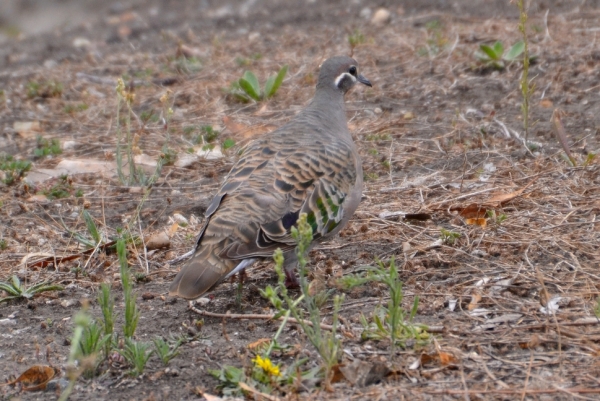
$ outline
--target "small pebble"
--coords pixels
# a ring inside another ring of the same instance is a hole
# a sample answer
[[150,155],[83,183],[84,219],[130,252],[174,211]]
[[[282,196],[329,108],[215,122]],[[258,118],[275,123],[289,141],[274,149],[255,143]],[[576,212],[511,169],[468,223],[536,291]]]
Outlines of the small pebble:
[[388,10],[384,8],[379,8],[374,14],[371,20],[371,24],[378,26],[382,26],[390,22],[391,18],[391,14]]

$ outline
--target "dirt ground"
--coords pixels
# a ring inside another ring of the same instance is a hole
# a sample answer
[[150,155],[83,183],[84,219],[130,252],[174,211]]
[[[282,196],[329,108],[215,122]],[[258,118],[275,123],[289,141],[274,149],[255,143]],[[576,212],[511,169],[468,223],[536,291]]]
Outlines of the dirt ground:
[[[141,210],[134,232],[146,241],[162,231],[168,234],[170,248],[146,251],[142,247],[129,249],[131,269],[143,279],[136,283],[141,317],[136,337],[141,340],[184,334],[191,339],[167,368],[152,357],[143,376],[134,379],[122,364],[104,363],[100,377],[78,380],[71,400],[192,400],[219,393],[217,381],[207,371],[225,365],[248,366],[253,355],[247,345],[273,336],[280,325],[272,321],[199,316],[182,300],[167,296],[168,286],[181,265],[168,262],[192,249],[208,202],[233,163],[238,150],[253,137],[285,123],[312,98],[319,63],[328,56],[352,53],[374,88],[359,87],[345,97],[349,122],[363,159],[365,189],[361,206],[340,236],[311,252],[311,278],[340,293],[335,279],[394,256],[404,285],[404,306],[409,310],[416,295],[420,300],[415,321],[431,326],[432,340],[422,347],[409,342],[390,365],[389,343],[361,340],[360,312],[369,317],[375,306],[388,300],[386,288],[375,285],[347,291],[342,310],[344,363],[359,359],[375,366],[386,364],[394,372],[364,386],[341,379],[329,393],[314,383],[273,395],[284,399],[445,400],[511,400],[600,399],[600,328],[595,313],[600,283],[600,163],[590,155],[600,152],[600,1],[532,1],[529,16],[532,83],[530,152],[525,151],[519,80],[523,66],[514,62],[501,71],[481,64],[474,55],[480,44],[501,40],[507,47],[519,39],[517,7],[506,0],[452,1],[231,1],[141,1],[98,2],[89,13],[42,34],[6,34],[0,47],[0,151],[34,162],[25,180],[0,188],[0,280],[7,281],[14,273],[29,284],[48,281],[64,286],[64,290],[0,304],[0,378],[5,382],[36,363],[65,368],[74,315],[88,299],[92,315],[100,317],[96,291],[103,281],[119,289],[117,256],[111,252],[85,253],[72,234],[89,235],[80,213],[85,206],[108,242]],[[121,185],[113,170],[93,170],[96,162],[114,166],[117,136],[117,80],[120,76],[134,93],[132,129],[138,160],[157,160],[167,145],[181,160],[201,147],[189,136],[208,124],[220,132],[216,144],[232,138],[236,145],[216,158],[197,157],[189,163],[165,166],[146,199],[143,189]],[[240,306],[235,301],[237,283],[226,283],[210,294],[204,309],[213,313],[266,314],[272,310],[258,290],[277,281],[271,263],[264,262],[249,270]],[[279,92],[267,102],[243,104],[227,94],[227,88],[249,68],[263,81],[286,63],[290,70]],[[309,367],[318,366],[319,357],[296,325],[289,325],[279,341],[297,347],[274,361],[286,365],[301,357],[310,357]],[[1,399],[57,400],[59,391],[21,392],[13,386],[1,386]],[[58,139],[64,151],[57,156],[33,157],[38,137]],[[557,138],[551,115],[559,108],[574,164],[569,161]],[[69,160],[80,160],[78,167],[63,181],[56,169]],[[390,20],[377,25],[370,20],[380,6],[389,10]],[[66,197],[52,198],[47,190],[62,184]],[[122,322],[123,297],[117,290],[118,329]],[[323,309],[325,323],[331,320],[331,305]],[[181,214],[190,224],[174,225]],[[162,119],[172,107],[167,127]]]

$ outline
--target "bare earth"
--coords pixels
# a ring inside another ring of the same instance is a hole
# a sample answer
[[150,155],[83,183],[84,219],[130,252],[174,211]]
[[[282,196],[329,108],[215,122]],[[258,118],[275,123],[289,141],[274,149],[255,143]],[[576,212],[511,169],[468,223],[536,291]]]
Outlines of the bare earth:
[[[517,7],[507,1],[429,1],[385,2],[392,20],[379,26],[369,21],[381,1],[147,1],[101,2],[71,23],[36,36],[6,36],[0,47],[0,151],[34,162],[27,179],[9,186],[0,183],[0,238],[7,245],[0,253],[0,280],[7,281],[14,273],[29,284],[48,280],[66,289],[0,305],[0,378],[4,381],[39,363],[65,369],[75,313],[88,298],[92,315],[100,317],[96,290],[103,281],[120,290],[115,252],[86,253],[72,232],[89,236],[80,212],[86,207],[107,240],[114,239],[142,206],[133,233],[147,240],[166,231],[171,247],[152,251],[129,247],[131,270],[145,279],[135,284],[141,316],[136,338],[146,341],[171,334],[192,337],[167,369],[152,357],[143,376],[134,379],[123,364],[104,362],[101,376],[77,382],[71,400],[192,400],[219,393],[216,380],[206,372],[224,365],[249,366],[253,354],[247,345],[274,335],[278,322],[198,316],[184,301],[168,297],[166,289],[180,267],[167,262],[192,249],[208,202],[245,142],[289,120],[312,96],[319,63],[328,56],[353,53],[374,88],[359,87],[346,96],[349,124],[361,151],[366,179],[363,202],[341,236],[311,252],[311,278],[340,293],[337,278],[395,256],[404,287],[406,310],[420,297],[415,321],[430,325],[433,339],[422,348],[409,341],[390,365],[389,343],[360,340],[359,313],[367,315],[389,296],[384,286],[373,285],[348,291],[342,310],[344,363],[359,359],[377,366],[385,363],[393,372],[364,387],[340,379],[329,393],[314,383],[274,394],[285,399],[439,400],[444,399],[543,400],[600,398],[600,327],[594,313],[600,288],[600,163],[587,155],[600,152],[600,6],[598,1],[533,1],[529,15],[531,53],[537,56],[529,72],[535,86],[531,104],[533,154],[525,151],[519,82],[522,66],[517,62],[500,71],[480,64],[473,55],[480,45],[500,40],[508,47],[519,39]],[[147,196],[141,188],[121,185],[112,168],[102,173],[92,162],[115,164],[117,113],[116,81],[120,76],[134,92],[132,128],[136,154],[154,162],[167,145],[181,158],[203,146],[193,143],[192,127],[211,126],[220,132],[216,144],[232,138],[236,145],[215,160],[199,157],[188,166],[167,165]],[[273,312],[258,291],[277,280],[271,263],[265,262],[249,270],[240,305],[236,304],[237,283],[225,283],[210,295],[206,311],[263,314]],[[263,81],[286,63],[290,70],[279,92],[267,102],[242,104],[227,94],[227,88],[249,68]],[[308,368],[320,361],[298,326],[288,325],[279,341],[296,347],[273,361],[285,365],[309,356]],[[56,200],[40,194],[61,182],[56,166],[68,160],[79,160],[92,171],[83,175],[68,170],[67,196]],[[13,386],[1,386],[0,399],[56,400],[58,391],[20,392]],[[37,136],[58,139],[65,149],[58,157],[34,158]],[[575,166],[569,162],[555,134],[550,116],[559,108]],[[123,297],[117,290],[118,329],[122,323]],[[352,51],[347,37],[358,32],[362,38]],[[174,110],[166,127],[161,118],[170,106]],[[73,255],[81,256],[57,263],[38,263]],[[177,212],[190,224],[174,226]],[[331,304],[323,309],[325,323],[331,320]]]

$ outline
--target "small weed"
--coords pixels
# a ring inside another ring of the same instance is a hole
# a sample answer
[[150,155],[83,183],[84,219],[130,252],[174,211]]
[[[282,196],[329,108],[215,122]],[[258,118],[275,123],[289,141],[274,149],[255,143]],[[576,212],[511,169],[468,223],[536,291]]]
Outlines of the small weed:
[[118,352],[133,366],[132,375],[138,376],[142,374],[150,357],[154,352],[154,350],[150,349],[151,345],[150,343],[139,342],[129,338],[125,338],[125,344],[123,349]]
[[0,250],[6,250],[8,248],[8,244],[6,240],[2,239],[0,241]]
[[110,341],[111,335],[104,334],[102,329],[94,320],[90,320],[89,324],[83,330],[79,343],[79,348],[77,356],[78,361],[87,358],[91,359],[87,365],[89,367],[83,371],[83,375],[88,379],[94,377],[98,366],[102,359],[98,358],[98,354],[102,352],[104,345]]
[[104,283],[100,285],[100,291],[98,295],[98,303],[101,308],[103,319],[103,329],[104,335],[109,336],[110,339],[106,342],[104,348],[105,356],[110,354],[114,332],[114,323],[115,319],[114,304],[114,297],[111,292],[111,285]]
[[56,81],[45,81],[43,82],[29,81],[26,87],[27,91],[27,96],[30,98],[42,98],[61,97],[63,90],[63,85]]
[[55,138],[49,140],[38,135],[37,140],[37,146],[34,150],[34,156],[39,158],[48,156],[53,155],[51,156],[62,154],[62,149],[61,149],[59,140]]
[[461,237],[461,234],[453,231],[446,230],[442,228],[440,232],[440,237],[443,242],[448,245],[453,245],[456,241],[457,239]]
[[123,290],[125,307],[125,322],[123,328],[125,338],[130,339],[135,333],[140,315],[139,309],[137,308],[136,301],[137,295],[133,289],[133,285],[131,281],[131,274],[127,259],[125,242],[122,238],[117,241],[117,251],[120,268],[121,281]]
[[394,359],[396,345],[404,347],[409,340],[415,340],[420,344],[426,344],[430,338],[426,330],[426,326],[418,325],[411,323],[417,311],[419,298],[415,297],[412,308],[408,313],[402,308],[403,292],[403,284],[400,280],[394,258],[389,261],[389,267],[385,266],[384,262],[378,261],[377,266],[368,268],[366,275],[348,275],[341,279],[342,286],[348,289],[373,282],[385,284],[388,289],[390,296],[387,306],[379,306],[374,312],[370,323],[362,313],[360,319],[363,329],[361,336],[362,340],[378,340],[389,339],[391,343],[391,355]]
[[77,189],[75,192],[75,197],[80,198],[82,198],[84,195],[84,191],[81,189]]
[[239,100],[244,102],[255,101],[260,101],[274,96],[282,83],[288,70],[288,66],[284,65],[277,74],[269,77],[265,83],[262,92],[259,84],[258,79],[254,73],[248,70],[243,75],[241,78],[231,84],[230,93],[235,96]]
[[63,111],[68,114],[73,114],[79,112],[81,112],[87,110],[89,106],[88,105],[84,103],[79,103],[81,104],[68,104],[64,106]]
[[368,134],[365,136],[365,140],[368,141],[374,141],[378,142],[383,141],[389,141],[392,139],[389,133],[382,133],[380,134]]
[[195,57],[189,57],[181,56],[174,60],[174,67],[177,72],[181,74],[190,74],[198,72],[202,69],[202,62],[199,58]]
[[71,196],[72,187],[71,182],[66,175],[63,175],[48,188],[41,190],[41,193],[45,195],[49,199],[60,199],[67,198]]
[[174,341],[167,342],[162,337],[158,337],[153,340],[155,353],[161,360],[165,366],[169,364],[170,361],[180,354],[178,349],[184,340],[178,339]]
[[430,21],[425,24],[425,28],[427,36],[426,42],[425,46],[419,48],[417,52],[421,56],[433,57],[439,54],[447,47],[448,41],[443,32],[443,26],[439,20],[435,19]]
[[594,308],[594,313],[597,318],[600,319],[600,297],[598,297],[596,303],[595,307]]
[[63,290],[63,286],[52,284],[49,282],[43,282],[29,287],[25,287],[16,275],[13,275],[10,282],[0,282],[0,290],[6,292],[8,296],[0,299],[0,303],[9,300],[22,298],[31,299],[37,294],[50,291],[59,291]]
[[375,156],[378,155],[378,150],[373,148],[372,148],[368,150],[368,152],[371,156]]
[[235,140],[229,138],[225,140],[222,145],[223,150],[226,150],[234,146],[235,146]]
[[359,45],[363,44],[365,41],[365,37],[360,30],[356,29],[348,36],[348,41],[351,49],[353,49]]
[[487,211],[486,214],[491,221],[498,225],[502,224],[508,217],[507,215],[503,213],[499,214],[496,213],[496,211],[492,209]]
[[0,154],[0,170],[4,171],[4,177],[2,180],[5,184],[10,185],[20,180],[30,170],[32,166],[31,162],[23,160],[16,160],[10,155]]
[[160,158],[162,165],[173,165],[177,159],[177,153],[175,149],[169,148],[166,144],[162,146],[162,151],[160,157]]
[[585,162],[584,160],[583,166],[585,167],[593,163],[594,159],[596,158],[597,154],[590,152],[587,156]]
[[524,43],[521,39],[513,45],[506,53],[504,50],[504,46],[501,41],[497,41],[492,45],[481,44],[479,50],[475,54],[476,58],[487,66],[491,66],[497,69],[504,69],[505,63],[509,63],[517,60],[519,56],[523,53],[525,47]]

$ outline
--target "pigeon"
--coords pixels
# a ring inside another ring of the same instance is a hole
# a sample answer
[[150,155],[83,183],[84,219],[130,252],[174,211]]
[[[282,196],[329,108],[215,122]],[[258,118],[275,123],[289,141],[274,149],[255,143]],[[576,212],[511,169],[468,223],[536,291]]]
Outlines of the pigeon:
[[357,82],[372,87],[371,82],[358,72],[358,63],[351,57],[337,56],[328,59],[321,65],[314,98],[300,113],[285,125],[256,139],[245,148],[206,210],[206,220],[198,236],[194,253],[178,273],[170,287],[170,295],[190,299],[195,299],[212,290],[224,280],[252,265],[256,261],[272,257],[275,250],[279,248],[283,251],[286,284],[292,286],[298,283],[295,273],[297,262],[295,251],[296,242],[290,233],[301,213],[306,213],[308,222],[313,229],[313,244],[334,236],[346,225],[360,203],[363,185],[362,163],[348,128],[344,102],[344,96]]

